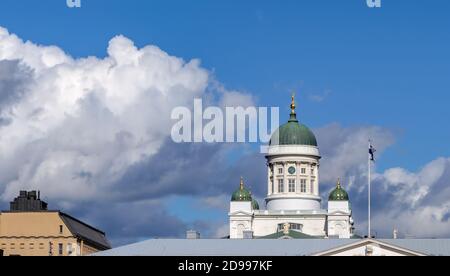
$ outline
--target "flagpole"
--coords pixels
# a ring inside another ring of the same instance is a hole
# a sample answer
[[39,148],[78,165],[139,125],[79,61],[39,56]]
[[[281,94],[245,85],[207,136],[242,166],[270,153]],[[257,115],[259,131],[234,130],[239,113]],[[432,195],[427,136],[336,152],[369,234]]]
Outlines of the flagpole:
[[[368,158],[368,237],[370,240],[371,236],[371,158],[369,153]],[[369,149],[371,149],[371,143],[369,140]]]

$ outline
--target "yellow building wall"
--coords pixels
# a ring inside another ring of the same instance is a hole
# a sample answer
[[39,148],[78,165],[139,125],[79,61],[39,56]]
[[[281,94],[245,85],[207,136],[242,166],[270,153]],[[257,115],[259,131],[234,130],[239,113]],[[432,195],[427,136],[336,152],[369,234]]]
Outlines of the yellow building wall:
[[[16,255],[25,256],[60,256],[79,255],[81,250],[81,242],[77,242],[77,240],[71,233],[60,217],[58,212],[8,212],[4,213],[0,213],[0,249],[4,250],[4,256]],[[85,248],[81,251],[92,252],[96,252],[98,250],[84,246]],[[62,244],[62,255],[59,249],[59,244]],[[60,232],[60,226],[62,226],[62,232]],[[72,255],[69,250],[72,247]]]
[[84,243],[81,252],[82,250],[82,256],[87,256],[97,252],[99,251],[93,247],[89,246]]

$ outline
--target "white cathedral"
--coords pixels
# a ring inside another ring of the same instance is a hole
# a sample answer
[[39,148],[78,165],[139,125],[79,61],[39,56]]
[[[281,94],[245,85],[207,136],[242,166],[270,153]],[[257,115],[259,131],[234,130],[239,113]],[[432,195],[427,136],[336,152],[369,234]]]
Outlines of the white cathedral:
[[323,209],[319,188],[319,171],[321,158],[316,138],[310,129],[298,121],[295,109],[295,100],[292,96],[291,113],[289,121],[278,129],[271,138],[268,151],[266,156],[268,169],[267,176],[267,182],[268,192],[265,200],[266,210],[261,210],[257,201],[253,199],[250,191],[246,189],[242,178],[238,191],[234,192],[231,199],[229,216],[230,222],[230,239],[256,238],[271,239],[339,238],[344,239],[352,238],[354,234],[352,212],[347,192],[343,189],[339,180],[336,187],[328,197],[328,209]]

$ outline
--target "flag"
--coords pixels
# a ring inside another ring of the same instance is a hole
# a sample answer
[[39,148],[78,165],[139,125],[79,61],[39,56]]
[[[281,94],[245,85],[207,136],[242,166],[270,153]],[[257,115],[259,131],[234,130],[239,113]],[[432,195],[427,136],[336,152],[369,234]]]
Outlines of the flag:
[[371,161],[375,162],[375,160],[374,153],[375,155],[376,150],[371,143],[370,141],[369,143],[369,157]]

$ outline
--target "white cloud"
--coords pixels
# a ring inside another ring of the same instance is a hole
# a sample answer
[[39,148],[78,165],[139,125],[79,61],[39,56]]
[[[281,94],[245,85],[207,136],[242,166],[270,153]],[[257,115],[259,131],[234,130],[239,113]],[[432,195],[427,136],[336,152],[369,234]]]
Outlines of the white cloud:
[[[186,62],[179,58],[171,56],[155,46],[147,46],[139,50],[132,41],[122,36],[117,36],[110,41],[106,57],[101,59],[94,57],[74,59],[56,46],[43,46],[23,41],[14,34],[9,34],[6,29],[0,28],[0,62],[16,62],[21,69],[7,70],[13,74],[24,74],[24,79],[1,76],[0,83],[8,81],[8,95],[20,95],[2,105],[0,111],[0,136],[0,191],[5,201],[13,198],[20,189],[40,189],[50,198],[70,201],[91,200],[100,194],[114,193],[112,183],[117,182],[130,167],[156,154],[169,135],[173,123],[170,119],[170,111],[176,106],[192,107],[193,98],[206,96],[211,79],[210,73],[200,66],[198,59]],[[233,102],[233,99],[251,101],[249,97],[236,92],[220,90],[218,102]],[[12,85],[10,79],[22,82],[19,86]]]
[[[439,158],[426,164],[420,169],[416,171],[410,171],[400,166],[377,172],[377,163],[374,167],[372,194],[373,229],[381,236],[391,237],[394,228],[398,229],[403,237],[417,237],[421,238],[446,237],[450,235],[450,172],[450,158]],[[321,189],[323,198],[327,197],[338,176],[344,178],[344,186],[350,193],[357,230],[362,234],[366,233],[367,217],[367,155],[368,139],[372,138],[378,150],[376,156],[382,163],[384,151],[394,143],[394,134],[387,129],[379,127],[356,127],[344,128],[337,124],[331,124],[315,131],[323,157],[321,164]]]
[[426,238],[439,237],[448,237],[450,226],[450,187],[448,186],[450,173],[450,159],[444,158],[439,158],[427,164],[417,172],[410,172],[401,168],[390,169],[381,174],[376,177],[376,181],[382,184],[384,189],[380,192],[388,202],[386,202],[384,208],[381,208],[374,219],[381,229],[387,230],[397,228],[407,236]]
[[429,194],[430,190],[441,178],[444,174],[445,171],[450,165],[449,161],[443,158],[441,158],[431,162],[418,172],[416,173],[410,172],[402,168],[394,168],[386,170],[382,175],[378,175],[374,178],[378,181],[381,181],[384,185],[385,190],[394,190],[395,199],[402,203],[407,204],[412,207],[414,207]]
[[335,123],[323,127],[315,130],[322,156],[321,167],[321,182],[330,183],[335,183],[338,177],[346,178],[346,181],[350,180],[361,175],[367,175],[368,147],[369,138],[373,140],[377,148],[377,156],[381,156],[385,149],[394,143],[394,135],[390,130],[379,127],[369,126],[371,127],[351,127],[345,128]]

